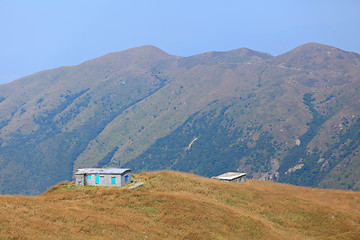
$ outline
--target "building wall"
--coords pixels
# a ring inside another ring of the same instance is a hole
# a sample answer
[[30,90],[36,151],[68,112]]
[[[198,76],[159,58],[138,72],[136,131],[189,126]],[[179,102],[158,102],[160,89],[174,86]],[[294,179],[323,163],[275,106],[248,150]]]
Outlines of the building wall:
[[246,180],[246,176],[241,176],[241,177],[231,180],[231,182],[245,182]]
[[85,184],[85,182],[84,175],[75,175],[75,182],[76,186],[84,186]]
[[[131,183],[131,172],[129,171],[127,172],[125,172],[121,177],[121,182],[122,186],[126,185]],[[127,177],[127,181],[125,181],[126,175]]]
[[[76,186],[82,186],[86,185],[99,186],[116,187],[120,187],[125,185],[131,183],[131,173],[132,172],[128,171],[121,175],[119,174],[114,174],[110,175],[106,174],[92,174],[80,175],[76,175],[76,179],[81,178],[77,176],[82,176],[84,180],[83,179],[84,184],[80,185],[76,184]],[[99,181],[98,185],[95,181],[97,175],[99,175]],[[111,178],[115,178],[115,183],[114,185]],[[91,175],[90,179],[87,177]],[[127,181],[125,181],[126,177],[127,175]]]

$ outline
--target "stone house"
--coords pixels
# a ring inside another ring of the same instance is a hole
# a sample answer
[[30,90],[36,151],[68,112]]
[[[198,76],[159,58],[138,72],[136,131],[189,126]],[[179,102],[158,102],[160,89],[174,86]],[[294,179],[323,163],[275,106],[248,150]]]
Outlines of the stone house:
[[105,169],[101,168],[85,168],[83,169],[78,169],[75,174],[75,180],[76,186],[83,186],[87,185],[96,186],[119,187],[123,186],[127,184],[131,183],[131,169],[115,168],[109,168]]

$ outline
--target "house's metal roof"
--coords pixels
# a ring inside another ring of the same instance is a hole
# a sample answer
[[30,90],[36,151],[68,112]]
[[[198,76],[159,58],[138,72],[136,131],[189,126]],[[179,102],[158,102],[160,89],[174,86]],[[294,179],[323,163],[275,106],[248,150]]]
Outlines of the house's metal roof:
[[131,171],[131,169],[123,168],[85,168],[83,169],[78,169],[76,173],[75,173],[76,175],[91,174],[122,174],[127,171]]
[[246,175],[246,173],[232,172],[229,172],[225,173],[221,175],[214,177],[212,178],[223,180],[232,180]]

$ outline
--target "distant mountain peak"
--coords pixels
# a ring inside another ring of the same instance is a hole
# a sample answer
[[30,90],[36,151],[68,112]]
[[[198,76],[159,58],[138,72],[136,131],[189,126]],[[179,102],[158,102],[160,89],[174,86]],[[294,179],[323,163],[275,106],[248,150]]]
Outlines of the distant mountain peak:
[[142,59],[147,58],[151,59],[166,58],[171,56],[159,48],[151,45],[143,45],[145,46],[141,46],[128,49],[123,51],[111,53],[104,56],[112,56],[114,55],[118,57],[125,56],[123,57],[134,59]]
[[235,50],[225,51],[213,51],[200,54],[188,57],[182,58],[184,59],[179,60],[180,66],[184,66],[190,68],[198,64],[208,65],[212,65],[220,63],[238,63],[256,59],[267,59],[273,57],[267,53],[259,52],[246,48],[240,48]]
[[123,52],[135,54],[141,53],[144,54],[156,54],[169,55],[164,51],[159,48],[152,45],[145,45],[141,46],[128,49],[124,51],[121,52]]
[[227,54],[232,54],[240,56],[259,57],[257,58],[265,59],[273,57],[272,55],[264,52],[257,51],[247,48],[241,48],[233,50],[227,52]]
[[331,46],[314,42],[310,42],[299,46],[292,50],[293,51],[315,51],[320,52],[324,50],[340,50],[336,48]]
[[355,53],[350,53],[332,46],[327,45],[314,42],[310,42],[299,46],[294,49],[290,51],[275,57],[275,62],[280,63],[286,62],[288,66],[289,65],[300,67],[304,65],[314,65],[322,63],[322,66],[326,66],[328,67],[333,66],[337,66],[338,64],[342,64],[343,60],[354,63],[360,61],[360,56]]
[[98,64],[107,64],[111,63],[120,66],[124,66],[133,64],[137,63],[140,64],[142,63],[147,64],[151,64],[151,62],[155,62],[160,60],[164,60],[170,58],[174,58],[175,56],[170,55],[165,52],[159,48],[151,45],[145,45],[141,46],[132,48],[122,51],[117,52],[113,52],[97,58],[85,62],[85,64],[97,65]]

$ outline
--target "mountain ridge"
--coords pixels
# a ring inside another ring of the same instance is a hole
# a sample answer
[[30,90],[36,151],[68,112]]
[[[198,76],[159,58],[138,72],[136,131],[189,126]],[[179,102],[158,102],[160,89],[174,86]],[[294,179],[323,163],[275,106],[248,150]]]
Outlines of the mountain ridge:
[[[0,167],[0,193],[37,194],[59,181],[66,179],[70,180],[76,168],[96,166],[126,166],[139,170],[172,169],[191,172],[205,176],[216,175],[224,171],[233,171],[237,169],[248,172],[250,177],[277,180],[299,185],[331,187],[360,190],[358,177],[348,166],[358,170],[357,120],[360,116],[358,101],[360,55],[343,51],[330,46],[308,43],[279,56],[275,56],[243,48],[225,52],[212,52],[186,57],[172,56],[153,46],[144,46],[106,55],[75,66],[59,68],[34,74],[5,85],[0,85]],[[184,150],[194,138],[198,138],[189,150]]]

